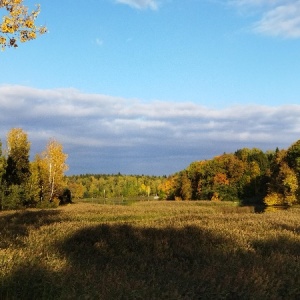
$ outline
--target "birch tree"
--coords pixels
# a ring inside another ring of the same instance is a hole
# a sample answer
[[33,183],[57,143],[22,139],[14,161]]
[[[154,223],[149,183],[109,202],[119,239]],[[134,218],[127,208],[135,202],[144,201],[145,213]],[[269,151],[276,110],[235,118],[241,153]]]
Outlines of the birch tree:
[[42,188],[42,196],[43,200],[48,200],[51,202],[58,199],[59,195],[62,191],[65,184],[64,177],[65,172],[68,170],[68,165],[66,164],[66,160],[68,156],[63,151],[63,146],[57,141],[52,139],[48,143],[45,150],[41,155],[40,164],[42,180],[43,184]]

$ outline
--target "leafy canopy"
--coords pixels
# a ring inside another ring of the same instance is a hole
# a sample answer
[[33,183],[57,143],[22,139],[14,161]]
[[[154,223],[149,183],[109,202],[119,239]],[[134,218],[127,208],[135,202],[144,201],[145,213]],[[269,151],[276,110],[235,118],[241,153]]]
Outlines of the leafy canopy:
[[40,12],[40,7],[41,6],[37,5],[35,10],[29,12],[28,7],[23,4],[23,0],[0,0],[0,9],[6,10],[6,14],[2,18],[2,22],[0,19],[0,46],[3,50],[7,47],[18,47],[18,42],[26,42],[31,40],[36,39],[37,35],[46,33],[47,31],[46,27],[42,26],[36,26],[35,21],[37,17]]

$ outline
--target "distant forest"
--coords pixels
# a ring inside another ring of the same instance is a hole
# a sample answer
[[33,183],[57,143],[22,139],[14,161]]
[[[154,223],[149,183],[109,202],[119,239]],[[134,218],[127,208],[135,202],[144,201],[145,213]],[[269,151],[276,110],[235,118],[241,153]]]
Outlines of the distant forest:
[[73,198],[116,198],[123,197],[121,198],[136,197],[148,197],[159,196],[164,199],[164,194],[162,194],[162,190],[163,184],[166,180],[166,176],[129,175],[123,175],[119,173],[115,175],[101,174],[90,174],[67,176],[67,187],[71,190]]
[[225,153],[212,159],[192,162],[186,169],[168,176],[126,175],[119,174],[113,175],[93,174],[66,176],[65,173],[68,168],[66,161],[68,155],[64,153],[62,145],[53,139],[49,141],[42,153],[35,155],[34,160],[30,161],[30,143],[26,132],[19,128],[13,128],[7,133],[6,149],[2,150],[2,144],[0,140],[0,210],[13,209],[28,207],[54,207],[61,204],[71,203],[72,199],[93,198],[140,198],[168,200],[197,200],[220,201],[235,201],[247,204],[285,205],[300,204],[300,139],[287,149],[264,152],[257,148],[241,148],[234,153]]
[[95,175],[87,174],[67,177],[67,185],[75,198],[118,197],[127,197],[144,196],[151,197],[156,196],[160,199],[173,200],[199,200],[222,201],[237,201],[247,204],[292,205],[300,202],[300,140],[285,149],[264,152],[257,148],[244,148],[229,154],[225,153],[212,159],[192,162],[186,169],[166,177],[135,175]]

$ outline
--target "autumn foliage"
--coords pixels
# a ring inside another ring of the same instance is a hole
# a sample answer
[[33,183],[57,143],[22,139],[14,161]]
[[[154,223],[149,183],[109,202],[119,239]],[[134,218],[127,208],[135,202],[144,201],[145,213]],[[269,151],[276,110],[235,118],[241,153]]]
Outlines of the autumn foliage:
[[63,152],[63,148],[61,144],[54,140],[50,140],[45,149],[41,154],[37,154],[34,160],[30,162],[30,143],[28,139],[27,133],[20,128],[12,128],[7,135],[7,146],[3,154],[1,148],[0,155],[0,179],[1,183],[0,190],[0,209],[15,209],[25,207],[48,207],[56,206],[63,201],[66,190],[66,186],[64,173],[68,167],[66,164],[67,155]]
[[29,160],[30,143],[26,134],[21,128],[14,128],[7,134],[7,148],[3,152],[0,144],[0,178],[1,182],[0,197],[0,209],[18,208],[22,207],[53,206],[71,201],[71,196],[77,199],[86,198],[104,199],[111,198],[127,199],[136,197],[147,200],[153,199],[182,200],[231,201],[247,204],[258,204],[271,206],[278,205],[290,206],[300,202],[300,140],[291,145],[287,150],[284,149],[264,152],[257,148],[250,149],[246,148],[240,149],[233,153],[225,153],[212,159],[192,162],[186,169],[169,176],[127,175],[118,174],[114,175],[92,174],[65,176],[68,167],[66,163],[67,155],[63,151],[62,145],[54,140],[50,140],[43,152],[36,155],[33,161]]
[[233,153],[220,155],[209,160],[197,161],[190,164],[186,169],[179,172],[168,177],[162,187],[162,192],[166,194],[167,199],[176,200],[180,199],[187,200],[236,201],[251,204],[280,205],[292,205],[300,202],[300,192],[299,188],[300,178],[300,139],[286,150],[277,150],[264,152],[257,148],[250,149],[246,148],[240,149]]
[[162,200],[165,196],[162,192],[162,187],[166,181],[164,176],[136,175],[126,175],[118,173],[119,174],[91,174],[71,175],[66,178],[68,187],[72,193],[73,199],[91,198],[100,200],[107,199],[113,199],[117,201],[121,200],[136,199],[152,200],[158,197]]
[[2,18],[2,23],[0,20],[0,46],[3,50],[7,47],[18,47],[18,42],[26,42],[35,39],[39,35],[46,33],[47,29],[43,26],[36,26],[36,19],[40,12],[40,7],[41,6],[37,5],[36,9],[30,12],[27,6],[23,5],[23,0],[0,0],[0,9],[6,10],[6,14]]
[[135,175],[102,175],[90,174],[68,177],[68,186],[76,198],[103,198],[149,196],[159,195],[159,199],[176,200],[234,201],[245,204],[274,205],[291,205],[299,203],[300,195],[299,185],[300,175],[300,140],[286,150],[263,151],[257,148],[242,148],[233,153],[225,153],[211,159],[193,162],[185,169],[167,177],[163,177]]

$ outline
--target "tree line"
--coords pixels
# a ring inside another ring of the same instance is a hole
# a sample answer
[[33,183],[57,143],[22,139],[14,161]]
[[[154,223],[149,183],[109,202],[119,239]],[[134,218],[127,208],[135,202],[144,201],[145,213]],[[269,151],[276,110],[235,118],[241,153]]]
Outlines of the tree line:
[[164,197],[161,187],[167,176],[130,175],[123,175],[119,173],[117,174],[87,174],[68,176],[67,179],[67,184],[74,198],[117,198],[140,197],[152,198],[156,196],[160,198]]
[[30,144],[27,133],[22,128],[13,128],[8,133],[6,139],[6,148],[3,149],[2,143],[0,139],[0,210],[13,209],[17,209],[27,207],[55,207],[61,204],[71,203],[73,198],[77,199],[84,198],[111,198],[144,197],[148,199],[155,196],[163,198],[161,194],[161,185],[167,176],[128,175],[116,174],[117,175],[95,174],[90,174],[66,176],[65,173],[68,169],[66,162],[68,155],[64,153],[62,145],[54,139],[50,139],[42,153],[35,155],[33,161],[30,161]]
[[64,174],[68,167],[66,163],[67,156],[63,151],[62,145],[54,139],[50,139],[43,152],[35,155],[34,161],[30,162],[30,144],[27,133],[20,128],[13,128],[7,133],[6,147],[3,151],[1,140],[0,144],[0,210],[9,209],[16,209],[24,207],[41,207],[56,206],[60,203],[71,201],[70,193],[67,188]]
[[192,162],[186,169],[169,176],[123,175],[91,174],[66,176],[65,172],[69,169],[66,163],[67,158],[62,145],[54,139],[50,139],[42,153],[35,155],[34,159],[30,162],[30,144],[27,133],[20,128],[13,128],[7,133],[6,146],[4,150],[0,139],[0,210],[27,207],[51,207],[71,202],[72,198],[107,198],[148,197],[170,200],[199,200],[222,201],[237,201],[250,204],[283,205],[292,205],[300,202],[300,140],[292,144],[288,149],[284,149],[264,152],[257,148],[242,148],[233,153],[225,153],[212,159]]
[[233,153],[220,155],[209,160],[206,160],[193,162],[185,169],[168,177],[164,183],[162,189],[167,199],[178,200],[192,200],[233,201],[239,201],[246,203],[272,205],[292,205],[300,202],[300,139],[287,149],[268,151],[264,152],[257,148],[246,148],[240,149]]

